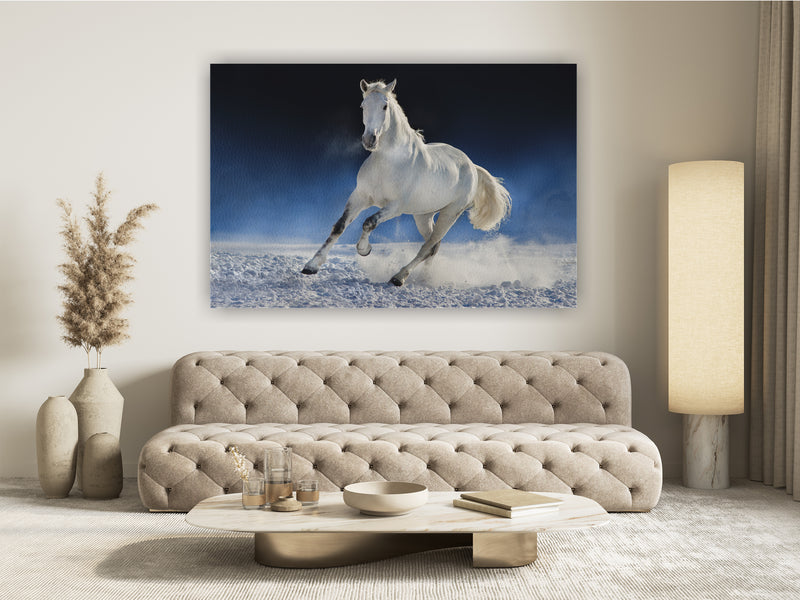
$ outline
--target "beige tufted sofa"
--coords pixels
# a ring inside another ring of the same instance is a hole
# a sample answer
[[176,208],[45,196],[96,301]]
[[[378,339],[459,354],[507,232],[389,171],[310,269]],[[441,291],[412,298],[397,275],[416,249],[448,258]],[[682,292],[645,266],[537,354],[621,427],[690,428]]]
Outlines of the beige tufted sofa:
[[593,498],[609,511],[647,511],[659,501],[662,483],[662,467],[658,449],[647,436],[631,427],[631,389],[628,369],[620,359],[607,353],[531,352],[196,352],[177,360],[172,373],[172,426],[152,437],[141,451],[138,472],[139,493],[145,506],[152,510],[187,511],[205,497],[242,490],[228,449],[235,444],[262,474],[265,449],[280,445],[293,447],[295,479],[317,477],[322,491],[340,490],[349,483],[376,480],[398,480],[422,483],[432,490],[474,490],[512,487],[527,490],[574,493]]

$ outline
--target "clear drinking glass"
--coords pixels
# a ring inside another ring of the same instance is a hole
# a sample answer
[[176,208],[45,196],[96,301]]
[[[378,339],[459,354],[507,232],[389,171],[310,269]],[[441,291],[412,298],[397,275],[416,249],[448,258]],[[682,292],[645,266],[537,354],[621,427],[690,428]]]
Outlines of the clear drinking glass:
[[251,478],[247,480],[243,480],[242,493],[242,503],[244,509],[260,509],[265,507],[266,503],[266,493],[265,480],[262,478]]
[[282,448],[271,448],[266,451],[266,457],[265,464],[267,505],[275,501],[280,497],[292,497],[292,448],[284,447]]
[[296,494],[296,499],[301,502],[305,506],[317,506],[319,499],[319,489],[318,480],[314,479],[305,479],[298,482]]

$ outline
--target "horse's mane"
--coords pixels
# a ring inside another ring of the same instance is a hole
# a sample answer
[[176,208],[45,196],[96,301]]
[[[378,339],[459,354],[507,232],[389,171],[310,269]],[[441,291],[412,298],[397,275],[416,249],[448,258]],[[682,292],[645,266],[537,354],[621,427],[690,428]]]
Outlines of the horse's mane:
[[364,99],[365,97],[372,93],[380,93],[387,97],[399,115],[419,138],[423,143],[425,141],[422,129],[415,129],[411,128],[409,121],[402,107],[398,102],[396,94],[392,91],[386,91],[386,84],[382,79],[368,84],[367,89],[363,94]]

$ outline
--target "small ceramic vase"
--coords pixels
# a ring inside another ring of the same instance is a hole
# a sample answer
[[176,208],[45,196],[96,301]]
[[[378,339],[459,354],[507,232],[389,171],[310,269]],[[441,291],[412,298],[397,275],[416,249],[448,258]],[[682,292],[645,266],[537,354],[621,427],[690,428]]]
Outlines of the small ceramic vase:
[[85,498],[103,500],[118,498],[123,488],[122,461],[118,439],[109,433],[104,432],[95,434],[88,439],[84,447],[83,462],[84,486],[82,490]]
[[78,416],[72,403],[64,396],[51,396],[42,405],[37,413],[36,426],[36,447],[38,474],[41,486],[47,498],[63,498],[68,496],[75,480],[78,439]]

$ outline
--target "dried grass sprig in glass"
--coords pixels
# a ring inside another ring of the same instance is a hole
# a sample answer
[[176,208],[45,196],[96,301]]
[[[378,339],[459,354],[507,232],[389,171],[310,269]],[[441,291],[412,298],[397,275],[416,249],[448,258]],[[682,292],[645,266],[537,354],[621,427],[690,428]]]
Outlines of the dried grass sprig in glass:
[[122,224],[114,231],[110,230],[107,208],[111,193],[106,187],[104,178],[101,172],[95,180],[95,189],[92,195],[94,202],[89,208],[89,215],[83,219],[87,226],[89,236],[84,236],[78,219],[74,216],[71,203],[58,198],[57,203],[62,210],[62,239],[68,261],[58,266],[65,280],[58,288],[63,296],[63,313],[57,317],[65,332],[62,338],[69,346],[82,347],[87,354],[87,361],[91,369],[90,353],[93,348],[96,353],[96,367],[100,369],[102,353],[106,346],[119,344],[128,338],[128,321],[121,317],[122,310],[134,300],[123,288],[124,284],[132,280],[132,269],[136,260],[124,248],[134,241],[134,232],[142,227],[141,220],[158,207],[154,204],[145,204],[130,211]]
[[244,482],[249,481],[249,470],[245,456],[241,454],[236,446],[232,446],[230,449],[230,453],[233,458],[236,470],[240,477]]

